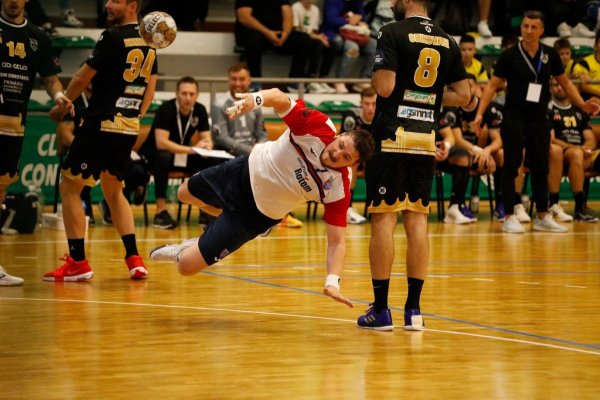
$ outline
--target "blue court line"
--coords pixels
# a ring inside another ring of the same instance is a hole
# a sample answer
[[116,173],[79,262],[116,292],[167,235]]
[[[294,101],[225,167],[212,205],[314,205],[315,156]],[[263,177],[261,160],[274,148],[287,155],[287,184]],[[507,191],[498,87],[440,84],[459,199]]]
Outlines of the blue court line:
[[[517,335],[564,344],[595,350],[600,350],[600,345],[587,344],[541,335],[524,332],[473,322],[427,313],[423,313],[424,316],[430,317],[447,321],[491,330],[499,332]],[[239,277],[205,270],[201,273],[217,277],[226,278],[273,287],[281,289],[291,290],[303,293],[324,296],[323,293],[311,290],[292,287],[274,283],[265,282],[250,278]],[[358,299],[349,299],[354,302],[368,305],[370,302]],[[389,308],[393,310],[404,312],[404,308],[393,307]]]

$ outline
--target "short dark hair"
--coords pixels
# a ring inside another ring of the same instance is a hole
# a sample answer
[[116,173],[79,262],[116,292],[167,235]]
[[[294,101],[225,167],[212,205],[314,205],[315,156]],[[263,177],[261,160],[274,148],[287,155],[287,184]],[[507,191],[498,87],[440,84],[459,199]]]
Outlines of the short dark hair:
[[541,20],[543,26],[545,22],[545,15],[541,11],[535,10],[529,10],[524,12],[524,18],[533,19],[537,19]]
[[369,97],[376,96],[377,94],[376,90],[371,86],[365,88],[360,92],[360,96],[361,100],[365,97]]
[[558,51],[557,52],[563,49],[569,49],[569,51],[572,47],[570,41],[566,38],[560,38],[555,41],[553,45],[554,50]]
[[352,137],[354,142],[354,146],[359,154],[359,161],[363,163],[367,161],[373,156],[375,149],[375,143],[371,133],[364,129],[357,129],[349,131],[342,133]]
[[460,40],[459,45],[465,43],[471,43],[475,44],[475,42],[476,42],[474,37],[470,35],[466,34],[462,36]]
[[179,89],[181,84],[186,83],[195,84],[197,91],[199,87],[198,83],[193,77],[189,76],[184,76],[178,80],[176,86],[176,91],[180,90]]
[[228,75],[229,74],[241,71],[241,70],[245,70],[249,72],[250,74],[250,70],[248,66],[245,62],[238,62],[229,67],[228,71]]

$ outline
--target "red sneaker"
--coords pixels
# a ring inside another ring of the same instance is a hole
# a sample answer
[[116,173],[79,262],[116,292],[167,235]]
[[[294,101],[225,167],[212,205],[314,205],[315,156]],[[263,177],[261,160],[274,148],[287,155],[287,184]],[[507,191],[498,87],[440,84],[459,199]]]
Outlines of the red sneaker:
[[67,253],[60,259],[66,262],[54,271],[47,273],[43,276],[43,281],[62,282],[82,282],[91,280],[93,276],[93,272],[86,259],[79,261],[74,261]]
[[132,280],[136,280],[145,279],[149,273],[147,269],[144,265],[142,258],[138,255],[133,255],[125,259],[127,265],[129,270],[130,277]]

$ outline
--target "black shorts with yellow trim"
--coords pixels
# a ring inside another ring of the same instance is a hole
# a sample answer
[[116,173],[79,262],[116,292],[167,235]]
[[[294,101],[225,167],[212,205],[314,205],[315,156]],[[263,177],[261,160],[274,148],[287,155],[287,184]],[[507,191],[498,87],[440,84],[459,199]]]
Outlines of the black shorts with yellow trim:
[[384,152],[378,152],[366,163],[366,178],[367,198],[371,201],[367,210],[371,213],[397,212],[407,210],[428,214],[432,184],[435,170],[435,157],[430,155]]
[[100,177],[101,172],[105,171],[123,181],[130,163],[131,151],[137,139],[136,135],[124,134],[82,129],[75,136],[63,164],[62,176],[78,181],[87,186],[93,186]]
[[0,185],[8,185],[18,180],[19,160],[22,149],[23,141],[23,135],[16,136],[0,135]]

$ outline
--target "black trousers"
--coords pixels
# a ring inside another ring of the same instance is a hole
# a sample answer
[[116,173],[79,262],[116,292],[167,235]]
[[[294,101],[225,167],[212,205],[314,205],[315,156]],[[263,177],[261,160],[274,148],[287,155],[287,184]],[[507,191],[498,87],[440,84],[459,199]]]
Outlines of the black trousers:
[[501,131],[504,153],[504,163],[502,181],[502,195],[507,215],[513,213],[515,190],[515,179],[518,174],[518,170],[523,161],[523,152],[524,148],[529,162],[528,166],[531,174],[533,197],[538,212],[548,212],[548,186],[547,179],[549,167],[550,132],[551,128],[550,121],[543,119],[524,120],[508,115],[504,115]]
[[277,53],[292,54],[292,61],[289,73],[289,77],[306,77],[307,63],[311,60],[320,58],[320,49],[316,46],[312,45],[310,37],[306,33],[297,31],[292,31],[284,43],[282,47],[276,47],[263,35],[258,31],[247,29],[238,29],[235,34],[237,44],[245,48],[245,54],[246,62],[250,70],[251,76],[256,77],[262,77],[262,55],[267,50],[275,51]]

